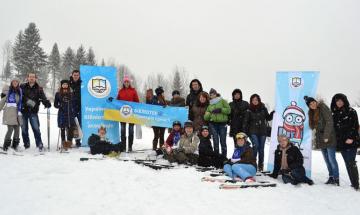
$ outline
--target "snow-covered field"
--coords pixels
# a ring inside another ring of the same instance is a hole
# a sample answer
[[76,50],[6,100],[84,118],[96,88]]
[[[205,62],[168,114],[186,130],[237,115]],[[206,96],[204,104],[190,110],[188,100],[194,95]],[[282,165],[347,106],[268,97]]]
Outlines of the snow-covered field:
[[[317,150],[313,152],[313,173],[314,186],[303,185],[297,186],[285,185],[280,182],[276,188],[253,188],[238,190],[219,190],[218,184],[199,181],[206,173],[197,172],[194,168],[165,170],[156,171],[131,162],[124,162],[111,159],[80,162],[78,158],[90,156],[87,148],[73,149],[69,154],[60,154],[55,150],[57,142],[58,130],[56,123],[56,115],[51,115],[51,151],[42,156],[34,156],[35,150],[33,140],[30,150],[24,152],[24,156],[0,155],[0,215],[32,214],[36,215],[61,214],[97,214],[101,215],[112,214],[205,214],[209,215],[232,214],[324,214],[359,214],[360,192],[355,192],[351,187],[342,158],[339,154],[337,155],[341,177],[341,187],[329,186],[323,184],[327,177],[327,171],[321,155]],[[143,128],[143,140],[135,140],[134,149],[151,149],[152,129]],[[42,137],[46,144],[46,114],[40,114]],[[3,138],[7,128],[3,125],[0,130],[0,137]],[[232,141],[229,137],[228,142],[230,156],[232,150]],[[52,109],[52,113],[56,114],[56,110]],[[43,109],[39,112],[45,113]]]

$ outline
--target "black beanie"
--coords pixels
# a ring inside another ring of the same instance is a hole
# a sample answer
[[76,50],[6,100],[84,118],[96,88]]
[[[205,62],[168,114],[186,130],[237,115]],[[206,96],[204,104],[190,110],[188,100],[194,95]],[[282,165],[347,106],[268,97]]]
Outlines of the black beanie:
[[304,99],[308,107],[309,107],[310,103],[314,101],[316,102],[316,100],[314,98],[306,96],[304,96]]

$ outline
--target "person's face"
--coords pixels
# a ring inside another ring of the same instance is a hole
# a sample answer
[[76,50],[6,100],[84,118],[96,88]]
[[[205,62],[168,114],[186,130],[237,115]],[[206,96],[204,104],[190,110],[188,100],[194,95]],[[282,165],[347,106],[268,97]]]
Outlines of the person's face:
[[243,138],[239,138],[241,139],[237,139],[237,145],[241,147],[245,144],[245,139]]
[[12,87],[16,88],[19,84],[20,83],[16,80],[13,80],[11,83]]
[[217,95],[215,94],[210,94],[210,98],[213,99],[217,97]]
[[30,84],[34,84],[36,81],[36,75],[32,73],[28,74],[28,75],[27,79]]
[[252,100],[252,104],[256,106],[257,105],[259,104],[259,101],[257,97],[254,97]]
[[125,88],[129,88],[130,86],[130,82],[129,81],[125,81],[124,84]]
[[204,104],[206,102],[206,98],[204,96],[200,96],[199,101],[200,99],[200,102]]
[[234,99],[237,100],[241,99],[241,97],[240,93],[236,93],[234,96]]
[[62,86],[63,87],[61,88],[68,89],[68,83],[63,83]]
[[76,72],[74,72],[73,74],[72,72],[72,77],[74,81],[78,81],[80,78],[80,73]]
[[336,105],[338,109],[339,107],[339,109],[343,107],[344,105],[344,104],[343,100],[339,99],[336,101]]
[[280,137],[279,140],[280,147],[285,148],[288,146],[288,139],[285,137]]
[[186,127],[185,130],[186,134],[189,135],[193,133],[193,128],[191,127]]
[[317,102],[316,101],[312,101],[309,105],[310,109],[314,110],[317,109]]
[[201,133],[203,137],[208,137],[209,135],[209,131],[206,129],[204,129]]
[[180,97],[180,95],[176,94],[174,94],[173,97],[175,99]]
[[106,133],[107,132],[103,129],[100,129],[99,132],[99,136],[103,138],[104,136],[105,138]]
[[176,125],[172,128],[176,131],[180,131],[181,127],[178,125]]
[[200,87],[199,88],[199,83],[196,81],[192,82],[191,86],[192,84],[192,88],[194,91],[198,91]]

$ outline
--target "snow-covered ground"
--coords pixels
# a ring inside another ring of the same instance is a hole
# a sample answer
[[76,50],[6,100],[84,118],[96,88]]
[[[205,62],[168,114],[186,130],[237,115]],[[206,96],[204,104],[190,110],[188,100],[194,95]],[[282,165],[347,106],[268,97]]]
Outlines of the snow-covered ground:
[[[313,152],[313,173],[314,186],[302,185],[298,186],[284,185],[278,179],[279,185],[274,188],[253,188],[238,190],[219,190],[218,184],[201,182],[201,177],[207,175],[192,168],[182,169],[162,170],[158,171],[129,162],[123,162],[112,159],[83,162],[78,161],[80,157],[88,157],[87,148],[73,149],[69,154],[61,154],[56,151],[58,132],[55,115],[51,115],[51,151],[41,156],[34,156],[35,150],[33,140],[30,150],[24,152],[24,156],[0,155],[0,215],[47,214],[97,214],[101,215],[112,214],[205,214],[209,215],[232,214],[327,214],[359,214],[360,192],[356,192],[352,189],[340,154],[337,155],[341,177],[341,187],[329,186],[323,184],[327,177],[327,171],[321,155],[317,150]],[[143,128],[143,140],[135,140],[134,149],[151,149],[152,129]],[[46,114],[40,114],[42,137],[46,144]],[[0,137],[3,138],[7,127],[1,126]],[[232,141],[229,137],[228,142],[230,156],[232,150]],[[52,113],[56,114],[56,110],[52,108]],[[274,181],[268,177],[267,180]]]

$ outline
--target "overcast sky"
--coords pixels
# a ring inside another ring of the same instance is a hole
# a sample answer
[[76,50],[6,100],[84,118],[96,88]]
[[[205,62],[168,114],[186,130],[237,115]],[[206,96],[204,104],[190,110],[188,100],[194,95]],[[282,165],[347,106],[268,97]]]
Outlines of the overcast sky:
[[242,88],[246,101],[254,93],[259,93],[265,102],[274,104],[275,83],[275,71],[297,71],[301,70],[320,71],[320,83],[318,93],[329,101],[332,95],[338,92],[348,94],[351,103],[360,99],[360,0],[247,0],[221,0],[216,1],[206,0],[145,0],[141,1],[131,0],[88,0],[84,1],[64,0],[59,1],[41,0],[0,0],[0,42],[1,46],[7,40],[13,41],[18,32],[26,28],[29,22],[36,22],[42,38],[41,46],[49,53],[54,42],[58,43],[61,53],[69,46],[77,49],[81,43],[86,47],[92,46],[97,56],[107,59],[113,57],[117,62],[127,65],[133,72],[142,77],[154,72],[170,74],[176,65],[183,67],[192,75],[200,78],[206,90],[211,87],[215,88],[227,99],[231,99],[231,93],[234,88]]

